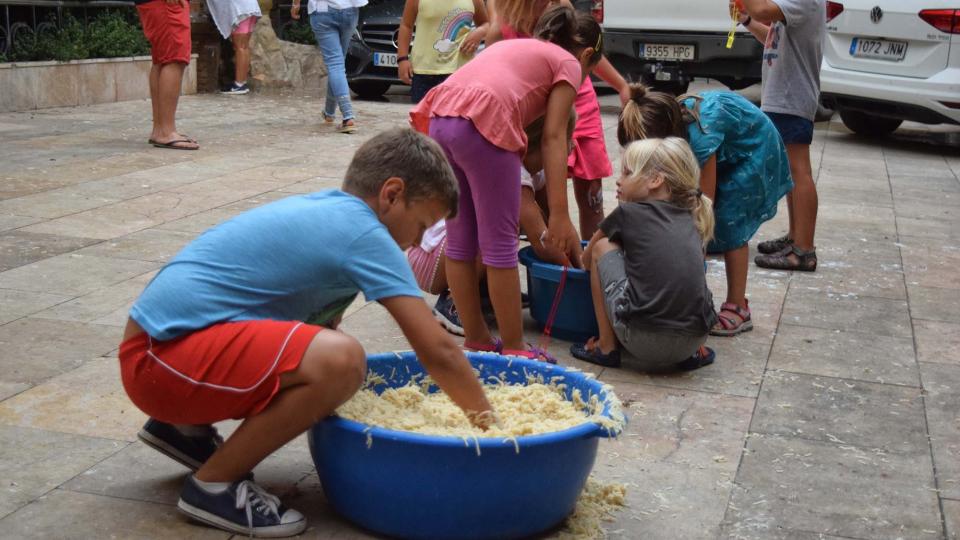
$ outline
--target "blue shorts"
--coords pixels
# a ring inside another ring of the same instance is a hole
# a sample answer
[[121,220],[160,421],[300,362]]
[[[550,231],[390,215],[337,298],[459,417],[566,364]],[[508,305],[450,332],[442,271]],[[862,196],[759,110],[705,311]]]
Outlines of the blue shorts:
[[781,113],[764,111],[773,123],[777,130],[780,134],[784,144],[812,144],[813,136],[814,123],[810,120],[799,116]]

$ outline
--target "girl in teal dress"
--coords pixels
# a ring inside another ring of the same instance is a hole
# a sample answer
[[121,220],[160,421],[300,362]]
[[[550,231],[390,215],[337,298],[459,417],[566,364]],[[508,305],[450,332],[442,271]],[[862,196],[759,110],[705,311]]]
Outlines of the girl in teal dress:
[[725,91],[708,91],[697,96],[689,95],[676,98],[670,94],[649,91],[641,85],[633,85],[630,100],[623,110],[618,127],[618,139],[622,146],[639,139],[675,136],[686,138],[701,166],[701,190],[714,201],[715,233],[707,251],[724,253],[727,279],[727,297],[719,312],[719,320],[710,333],[714,335],[731,336],[753,329],[747,297],[746,286],[749,257],[748,243],[761,224],[776,215],[778,201],[793,188],[785,147],[774,125],[760,109],[738,94]]

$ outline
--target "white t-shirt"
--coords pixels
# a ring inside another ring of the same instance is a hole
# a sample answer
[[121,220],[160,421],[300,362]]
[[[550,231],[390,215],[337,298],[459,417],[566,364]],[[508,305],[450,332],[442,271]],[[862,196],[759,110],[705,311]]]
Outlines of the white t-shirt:
[[535,192],[544,188],[546,184],[545,176],[543,169],[532,175],[525,168],[521,167],[521,186],[530,188]]
[[326,12],[330,8],[339,10],[351,8],[358,8],[364,6],[368,3],[368,0],[309,0],[308,5],[308,14],[311,14],[315,12]]

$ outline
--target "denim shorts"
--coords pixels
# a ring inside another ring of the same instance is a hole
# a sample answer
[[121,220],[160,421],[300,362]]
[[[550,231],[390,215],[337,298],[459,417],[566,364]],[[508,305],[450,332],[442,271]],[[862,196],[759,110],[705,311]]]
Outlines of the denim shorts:
[[781,113],[764,111],[773,123],[777,130],[780,134],[784,144],[812,144],[813,136],[814,123],[810,120],[799,116]]

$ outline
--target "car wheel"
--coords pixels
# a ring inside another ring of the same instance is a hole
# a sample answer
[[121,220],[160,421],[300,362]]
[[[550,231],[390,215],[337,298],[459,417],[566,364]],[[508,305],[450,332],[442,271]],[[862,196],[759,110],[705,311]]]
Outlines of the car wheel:
[[391,85],[388,81],[353,81],[349,83],[350,89],[361,98],[366,99],[377,99],[382,97],[389,89]]
[[887,135],[893,132],[902,124],[903,120],[880,117],[867,114],[859,111],[842,109],[839,114],[844,125],[857,134],[868,137],[879,137]]

